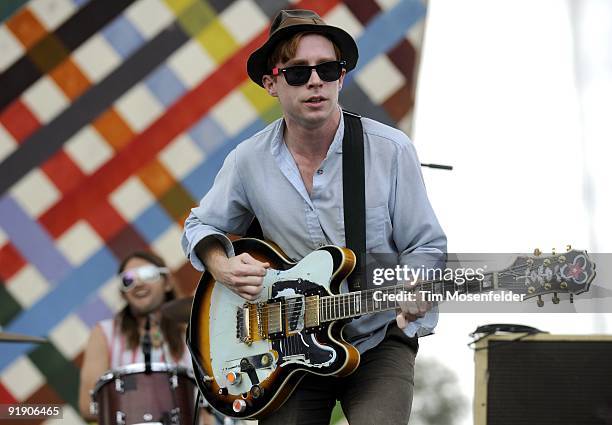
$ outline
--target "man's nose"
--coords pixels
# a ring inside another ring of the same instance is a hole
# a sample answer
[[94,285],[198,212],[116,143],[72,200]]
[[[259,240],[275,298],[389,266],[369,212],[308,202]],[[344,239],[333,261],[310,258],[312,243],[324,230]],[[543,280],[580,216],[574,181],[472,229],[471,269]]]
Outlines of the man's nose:
[[316,68],[311,69],[311,73],[310,77],[308,81],[308,85],[321,85],[323,82],[320,77],[317,71],[316,72]]

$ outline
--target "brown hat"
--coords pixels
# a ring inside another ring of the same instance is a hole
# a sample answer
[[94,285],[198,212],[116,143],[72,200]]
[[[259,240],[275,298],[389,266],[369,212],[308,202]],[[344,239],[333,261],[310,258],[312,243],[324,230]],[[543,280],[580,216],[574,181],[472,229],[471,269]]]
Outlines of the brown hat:
[[281,10],[275,17],[271,26],[268,40],[258,49],[251,54],[247,63],[247,71],[249,76],[254,82],[263,87],[262,77],[271,72],[267,63],[270,55],[279,42],[289,38],[297,33],[305,32],[322,34],[334,42],[340,50],[342,60],[346,61],[346,70],[349,71],[355,68],[358,58],[358,50],[354,39],[345,31],[337,27],[327,25],[314,11],[294,9],[296,10]]

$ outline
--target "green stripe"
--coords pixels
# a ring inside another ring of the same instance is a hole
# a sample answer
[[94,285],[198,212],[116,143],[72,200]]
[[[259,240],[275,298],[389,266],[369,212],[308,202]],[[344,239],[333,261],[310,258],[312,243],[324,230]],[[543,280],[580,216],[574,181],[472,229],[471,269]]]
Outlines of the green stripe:
[[17,316],[22,309],[19,303],[15,299],[7,290],[4,284],[0,283],[0,326],[6,326],[13,318]]
[[65,359],[55,346],[50,343],[45,343],[31,352],[28,356],[30,359],[47,379],[47,384],[51,386],[63,400],[72,405],[79,412],[78,400],[79,386],[79,370],[72,362]]
[[177,16],[177,19],[185,32],[191,37],[196,37],[204,27],[213,22],[216,17],[214,10],[210,7],[206,1],[194,1],[194,3],[188,7]]
[[0,23],[8,18],[23,5],[29,1],[27,0],[0,0]]
[[184,219],[185,212],[190,210],[197,202],[196,202],[180,183],[174,186],[158,199],[160,204],[168,214],[170,216],[176,221]]

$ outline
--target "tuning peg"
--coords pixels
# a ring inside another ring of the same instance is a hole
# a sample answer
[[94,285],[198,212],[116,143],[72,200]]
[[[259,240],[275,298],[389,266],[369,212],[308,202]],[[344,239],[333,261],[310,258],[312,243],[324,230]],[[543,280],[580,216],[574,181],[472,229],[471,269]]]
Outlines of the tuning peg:
[[574,294],[570,294],[570,303],[573,303],[574,301]]
[[538,295],[538,298],[537,303],[538,307],[542,307],[544,306],[544,302],[541,295]]
[[563,255],[560,255],[557,259],[558,262],[561,263],[565,263],[566,259],[567,258]]
[[559,296],[558,298],[556,291],[553,295],[552,300],[553,304],[559,304],[560,301]]
[[572,248],[570,244],[567,244],[566,246],[566,250],[567,252],[571,251]]
[[540,256],[541,254],[541,252],[539,248],[536,248],[534,251],[534,256]]

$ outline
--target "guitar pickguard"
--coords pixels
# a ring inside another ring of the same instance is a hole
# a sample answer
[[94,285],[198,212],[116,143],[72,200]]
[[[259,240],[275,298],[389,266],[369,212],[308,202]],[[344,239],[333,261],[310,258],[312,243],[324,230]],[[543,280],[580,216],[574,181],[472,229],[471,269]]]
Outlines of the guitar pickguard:
[[288,336],[272,341],[272,347],[279,354],[278,363],[281,367],[292,363],[302,365],[309,368],[321,368],[330,366],[337,358],[336,351],[331,347],[320,343],[314,334],[305,334],[304,329],[305,297],[303,292],[317,290],[319,286],[309,281],[291,281],[287,282],[282,281],[274,284],[272,288],[273,297],[283,297],[285,302],[286,332]]

